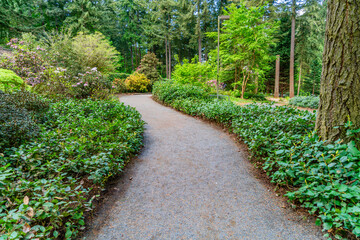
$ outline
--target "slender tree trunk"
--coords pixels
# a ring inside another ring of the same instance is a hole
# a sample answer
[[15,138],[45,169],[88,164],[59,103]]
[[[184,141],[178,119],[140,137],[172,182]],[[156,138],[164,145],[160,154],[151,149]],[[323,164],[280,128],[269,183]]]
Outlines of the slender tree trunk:
[[[258,82],[259,77],[257,73],[255,77],[255,94],[259,93],[258,92],[259,83]],[[258,65],[256,65],[257,67],[258,69]]]
[[302,63],[301,61],[300,66],[299,76],[298,85],[297,95],[298,97],[300,92],[301,86],[301,79],[302,75],[301,77],[302,73]]
[[246,74],[244,74],[244,76],[242,84],[241,99],[244,99],[244,95],[246,86],[245,79],[246,81]]
[[292,3],[292,16],[291,35],[291,40],[290,59],[290,83],[289,96],[290,98],[294,97],[294,70],[295,52],[295,27],[296,9],[296,0],[293,0]]
[[234,90],[236,90],[237,74],[237,66],[235,66],[235,73],[234,86]]
[[167,38],[165,38],[165,52],[166,62],[165,60],[166,64],[166,78],[169,79],[169,73],[168,68],[169,70],[168,65],[168,47]]
[[275,79],[275,83],[274,96],[275,98],[279,98],[279,86],[280,70],[280,55],[277,55],[276,58],[276,68]]
[[314,95],[315,87],[315,80],[314,78],[313,83],[312,95]]
[[130,48],[131,54],[131,65],[132,71],[134,71],[134,67],[133,54],[133,47],[131,44],[131,50]]
[[202,61],[202,54],[201,37],[201,29],[200,12],[200,6],[201,2],[200,1],[202,0],[197,0],[197,4],[198,16],[197,20],[198,30],[198,46],[199,60],[200,64]]
[[169,79],[171,79],[171,69],[172,65],[171,60],[171,42],[169,39],[169,45],[168,43],[169,47],[168,45],[169,51]]
[[255,80],[255,94],[259,93],[258,92],[258,75],[256,75]]
[[134,52],[135,60],[135,64],[134,68],[136,68],[138,65],[138,60],[137,47],[137,43],[135,43]]
[[[349,119],[353,123],[355,128],[360,128],[360,59],[359,55],[360,43],[360,1],[356,0],[351,1],[347,0],[328,0],[328,11],[326,25],[325,45],[324,49],[320,96],[320,103],[317,117],[316,128],[322,139],[332,141],[346,136],[346,130],[343,126]],[[337,126],[342,126],[337,128],[333,128]]]

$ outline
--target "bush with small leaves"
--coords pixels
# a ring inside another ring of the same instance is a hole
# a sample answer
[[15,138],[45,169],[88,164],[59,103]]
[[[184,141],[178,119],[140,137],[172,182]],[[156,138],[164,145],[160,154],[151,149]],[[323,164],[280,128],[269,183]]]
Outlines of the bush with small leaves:
[[150,84],[150,80],[146,78],[146,76],[137,72],[136,72],[131,75],[125,80],[125,84],[128,91],[135,92],[147,92]]

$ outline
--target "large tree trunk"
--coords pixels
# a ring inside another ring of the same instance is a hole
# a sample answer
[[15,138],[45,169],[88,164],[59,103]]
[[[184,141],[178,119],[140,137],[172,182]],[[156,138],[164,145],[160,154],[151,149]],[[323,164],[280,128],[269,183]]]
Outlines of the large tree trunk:
[[292,16],[291,35],[291,40],[290,59],[290,83],[289,96],[290,98],[294,97],[294,74],[295,48],[295,26],[296,8],[296,0],[293,0],[292,3]]
[[352,121],[356,128],[360,128],[360,31],[360,1],[356,0],[328,0],[328,10],[324,52],[320,96],[320,104],[317,117],[316,128],[322,139],[331,141],[344,137],[346,131],[343,127],[333,128],[337,126],[343,126],[348,120]]

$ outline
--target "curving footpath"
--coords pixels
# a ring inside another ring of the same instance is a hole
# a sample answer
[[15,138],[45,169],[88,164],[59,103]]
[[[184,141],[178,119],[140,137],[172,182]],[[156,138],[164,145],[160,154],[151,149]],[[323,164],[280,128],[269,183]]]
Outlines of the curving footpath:
[[314,223],[304,220],[304,216],[288,208],[284,208],[284,200],[274,194],[251,173],[252,166],[229,135],[220,129],[161,105],[152,100],[150,95],[132,95],[121,97],[121,101],[136,108],[142,115],[144,120],[148,123],[145,134],[145,147],[140,156],[129,164],[121,178],[111,190],[111,197],[105,202],[86,233],[84,238],[93,240],[140,239],[248,239],[278,239],[301,240],[322,239],[322,233]]

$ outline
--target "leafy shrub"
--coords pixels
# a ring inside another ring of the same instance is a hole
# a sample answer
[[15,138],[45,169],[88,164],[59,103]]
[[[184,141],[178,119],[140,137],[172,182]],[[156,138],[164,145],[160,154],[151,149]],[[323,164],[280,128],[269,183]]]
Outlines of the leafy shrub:
[[88,70],[86,73],[77,75],[79,76],[74,78],[78,82],[72,85],[72,94],[71,92],[72,97],[81,99],[86,98],[105,99],[109,99],[111,91],[113,86],[111,82],[99,72],[96,68],[93,68]]
[[189,62],[187,59],[184,59],[182,65],[178,56],[174,56],[179,63],[176,65],[172,74],[172,79],[178,83],[185,84],[191,84],[199,86],[206,86],[206,82],[210,80],[216,79],[216,67],[208,62],[200,63],[198,62],[198,58],[196,57]]
[[40,114],[45,112],[48,110],[49,106],[48,102],[40,98],[34,94],[26,91],[22,91],[5,94],[0,91],[0,152],[6,148],[17,146],[34,137],[37,136],[39,129],[35,121],[40,118]]
[[114,79],[112,83],[112,84],[114,87],[114,92],[117,93],[123,93],[127,91],[125,81],[124,79]]
[[169,103],[174,100],[178,99],[191,98],[205,99],[209,97],[209,94],[202,88],[197,86],[189,85],[184,85],[169,81],[162,81],[154,84],[153,88],[153,92],[154,96],[158,98],[161,102],[162,101],[166,103]]
[[[257,94],[246,92],[244,94],[244,99],[250,99],[256,101],[265,101],[267,100],[264,94]],[[240,98],[241,96],[241,90],[236,90],[238,89],[230,91],[230,93],[232,96]]]
[[43,113],[47,111],[49,109],[50,103],[49,101],[45,99],[34,93],[27,91],[14,91],[14,92],[6,94],[1,94],[1,99],[5,102],[16,107],[17,108],[21,108],[25,109],[31,113],[34,114]]
[[0,69],[0,91],[5,91],[19,90],[23,88],[25,88],[29,89],[29,86],[26,86],[26,85],[22,79],[13,72],[14,71],[4,69]]
[[45,69],[43,73],[43,77],[42,81],[38,83],[33,85],[33,90],[38,93],[47,97],[51,98],[64,97],[68,97],[70,96],[71,84],[74,80],[75,79],[69,77],[66,69],[57,67],[50,67],[46,69]]
[[289,104],[295,106],[309,108],[316,109],[320,106],[319,105],[320,100],[318,96],[297,96],[295,97],[294,97],[289,100]]
[[139,151],[142,145],[143,122],[140,115],[135,109],[115,101],[69,100],[54,103],[46,115],[47,121],[40,125],[39,137],[16,148],[9,149],[0,155],[0,218],[0,234],[3,239],[77,239],[77,233],[84,228],[84,212],[92,210],[92,202],[108,178],[118,174],[132,155]]
[[[229,101],[215,100],[192,96],[179,97],[179,94],[171,94],[179,91],[180,86],[169,82],[161,82],[154,85],[153,93],[156,98],[183,112],[215,121],[228,126],[231,131],[239,136],[248,146],[253,156],[264,160],[262,166],[274,183],[291,188],[286,195],[290,200],[298,202],[311,213],[319,216],[318,224],[322,223],[324,230],[337,229],[338,233],[351,232],[358,237],[360,236],[360,179],[359,175],[360,169],[360,151],[355,147],[359,139],[352,140],[347,144],[340,141],[326,145],[320,139],[313,130],[315,126],[315,114],[310,112],[287,107],[262,104],[254,104],[243,106],[238,106]],[[348,129],[349,137],[360,131]],[[180,92],[191,92],[192,86],[181,86],[188,89]]]
[[74,54],[74,58],[75,66],[79,68],[79,72],[84,72],[88,67],[95,68],[102,73],[107,73],[114,72],[118,65],[119,53],[110,43],[105,37],[104,35],[99,32],[95,32],[94,34],[87,34],[80,32],[77,36],[73,38],[72,45],[72,53]]
[[250,99],[258,101],[266,101],[266,99],[265,95],[261,94],[246,93],[245,91],[244,96],[245,99]]
[[125,83],[127,90],[135,92],[146,92],[148,89],[149,84],[150,86],[150,80],[148,80],[144,74],[140,74],[136,72],[131,75],[125,80]]
[[116,73],[112,73],[108,74],[108,78],[110,81],[114,81],[116,79],[125,79],[130,76],[130,74],[124,73],[120,73],[114,72]]
[[141,60],[141,62],[138,71],[140,74],[144,74],[145,75],[147,79],[149,79],[151,84],[152,84],[159,79],[159,73],[157,70],[157,68],[160,64],[159,60],[157,59],[155,54],[150,52],[143,56],[143,57]]
[[44,70],[48,67],[44,60],[39,52],[45,50],[39,47],[38,50],[32,50],[22,41],[20,41],[16,38],[11,40],[8,44],[13,50],[13,54],[10,56],[4,56],[0,61],[0,68],[8,69],[13,71],[19,76],[24,79],[27,83],[32,85],[37,84],[43,81],[43,76]]

